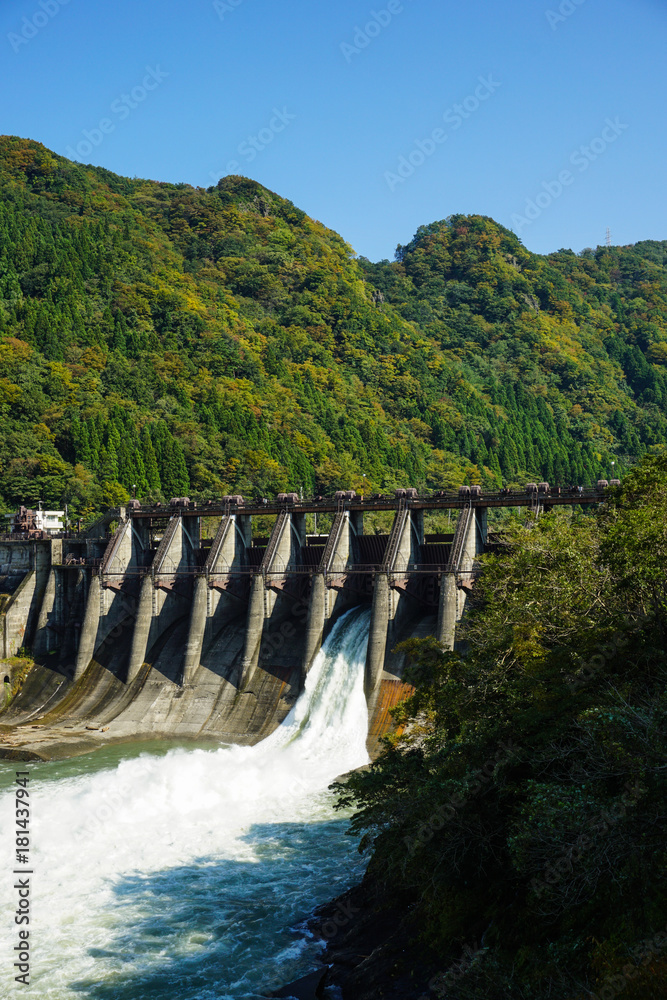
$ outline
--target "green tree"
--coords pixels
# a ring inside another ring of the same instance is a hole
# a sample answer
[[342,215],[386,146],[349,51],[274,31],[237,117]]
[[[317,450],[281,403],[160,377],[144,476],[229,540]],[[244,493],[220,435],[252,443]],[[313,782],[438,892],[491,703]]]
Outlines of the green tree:
[[143,460],[148,490],[152,492],[158,492],[161,488],[161,483],[158,471],[156,456],[148,427],[148,425],[144,425],[141,432],[140,439],[140,449]]

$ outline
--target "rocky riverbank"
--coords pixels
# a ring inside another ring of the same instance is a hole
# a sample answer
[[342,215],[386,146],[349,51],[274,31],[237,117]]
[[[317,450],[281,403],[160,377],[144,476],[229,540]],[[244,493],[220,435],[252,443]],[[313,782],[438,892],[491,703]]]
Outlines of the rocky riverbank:
[[415,946],[410,904],[392,903],[369,881],[365,880],[341,896],[319,908],[309,923],[310,930],[327,942],[322,960],[329,967],[324,985],[339,987],[343,1000],[414,1000],[435,996],[427,990],[429,979],[439,970],[435,956],[425,954]]

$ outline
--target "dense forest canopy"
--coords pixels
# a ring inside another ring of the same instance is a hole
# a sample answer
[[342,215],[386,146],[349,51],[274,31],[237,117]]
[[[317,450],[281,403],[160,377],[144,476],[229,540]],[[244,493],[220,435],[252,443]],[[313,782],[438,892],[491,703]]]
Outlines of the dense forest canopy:
[[667,241],[539,256],[528,252],[514,234],[487,217],[457,215],[421,228],[391,263],[359,259],[341,237],[262,186],[243,177],[227,177],[209,189],[119,177],[106,170],[75,164],[30,141],[6,136],[0,139],[0,403],[2,415],[0,500],[8,509],[20,503],[67,504],[78,516],[126,499],[135,483],[138,497],[161,499],[184,494],[203,499],[229,492],[270,494],[285,488],[324,491],[340,486],[382,490],[406,484],[432,488],[478,481],[488,487],[544,478],[552,482],[589,482],[626,469],[667,441]]

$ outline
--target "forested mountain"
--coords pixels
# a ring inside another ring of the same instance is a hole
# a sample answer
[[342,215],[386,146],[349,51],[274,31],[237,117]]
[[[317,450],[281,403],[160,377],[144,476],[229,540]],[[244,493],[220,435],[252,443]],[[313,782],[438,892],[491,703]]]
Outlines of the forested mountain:
[[228,176],[209,189],[119,177],[103,169],[74,164],[29,140],[0,137],[0,317],[1,499],[8,508],[20,502],[69,505],[76,515],[125,498],[134,483],[140,497],[215,497],[226,491],[269,494],[286,487],[323,491],[346,485],[381,490],[408,483],[422,487],[454,486],[465,481],[491,485],[542,478],[555,482],[587,482],[628,468],[645,452],[667,441],[667,241],[539,256],[528,252],[513,233],[485,217],[457,215],[423,228],[389,261],[374,264],[356,255],[341,237],[250,179]]

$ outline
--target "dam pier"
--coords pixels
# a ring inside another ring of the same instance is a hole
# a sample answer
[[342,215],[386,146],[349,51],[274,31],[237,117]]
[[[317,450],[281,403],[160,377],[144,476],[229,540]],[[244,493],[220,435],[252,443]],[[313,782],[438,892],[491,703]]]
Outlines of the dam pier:
[[[0,614],[0,632],[6,684],[11,684],[12,659],[26,649],[36,661],[17,696],[0,717],[0,755],[17,759],[46,759],[84,752],[103,741],[169,737],[254,744],[272,732],[289,713],[326,638],[341,614],[359,605],[371,608],[364,683],[370,718],[369,751],[390,725],[389,710],[410,691],[402,681],[403,657],[394,651],[396,644],[411,637],[435,636],[444,648],[453,649],[467,597],[479,571],[479,556],[500,543],[488,529],[488,511],[500,507],[524,507],[535,512],[557,506],[601,503],[607,483],[595,487],[551,490],[547,484],[530,484],[525,491],[482,492],[479,486],[423,497],[414,490],[397,490],[393,496],[364,498],[343,490],[331,498],[301,499],[294,493],[254,503],[237,496],[202,505],[177,497],[168,505],[142,505],[137,501],[108,512],[87,531],[70,537],[32,538],[5,536],[0,540],[0,587],[5,593]],[[426,512],[453,513],[452,531],[431,535],[423,529]],[[389,533],[364,533],[365,518],[373,511],[390,512]],[[267,537],[253,534],[253,519],[272,526]],[[306,531],[318,518],[331,526],[325,534]]]

